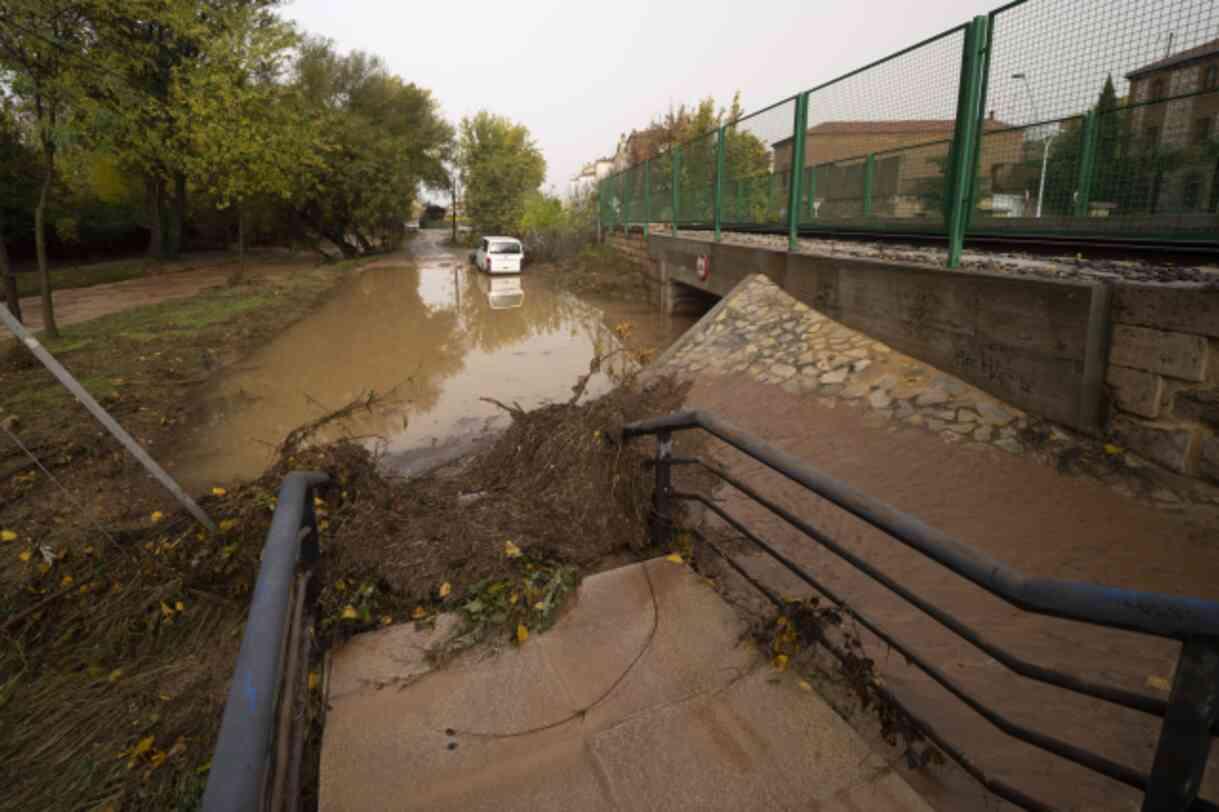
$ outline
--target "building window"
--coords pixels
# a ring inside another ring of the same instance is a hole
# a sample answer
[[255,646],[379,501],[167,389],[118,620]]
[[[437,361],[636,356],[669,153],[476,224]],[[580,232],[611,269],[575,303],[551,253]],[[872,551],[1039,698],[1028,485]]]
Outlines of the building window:
[[1183,192],[1183,203],[1185,211],[1192,211],[1196,210],[1200,207],[1202,187],[1202,177],[1196,173],[1192,173],[1185,178]]
[[1204,71],[1203,90],[1208,91],[1215,90],[1219,84],[1219,65],[1212,64],[1206,67]]
[[1166,89],[1165,80],[1162,78],[1156,78],[1151,85],[1151,94],[1150,98],[1153,100],[1158,100],[1164,98]]
[[1213,134],[1214,117],[1201,117],[1194,120],[1193,143],[1196,145],[1204,144],[1210,140]]

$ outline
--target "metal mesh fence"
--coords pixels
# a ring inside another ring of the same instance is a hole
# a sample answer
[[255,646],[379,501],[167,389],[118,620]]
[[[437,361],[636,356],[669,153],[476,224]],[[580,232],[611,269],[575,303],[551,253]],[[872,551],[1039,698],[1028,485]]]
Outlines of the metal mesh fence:
[[[1198,240],[1219,237],[1219,0],[1023,0],[1003,8],[725,126],[722,132],[709,132],[600,183],[602,224],[677,221],[683,227],[742,229],[946,234],[957,247],[965,233]],[[795,137],[800,102],[808,99],[802,146]],[[789,212],[792,183],[800,184],[795,210]]]

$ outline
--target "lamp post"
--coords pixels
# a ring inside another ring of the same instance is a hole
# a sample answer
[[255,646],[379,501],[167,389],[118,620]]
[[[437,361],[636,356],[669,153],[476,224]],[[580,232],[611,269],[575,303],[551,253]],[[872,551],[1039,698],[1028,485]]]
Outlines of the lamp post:
[[[1043,141],[1043,151],[1039,182],[1039,186],[1035,216],[1040,219],[1042,215],[1042,209],[1045,187],[1049,148],[1055,136],[1052,134]],[[1040,116],[1026,72],[1013,73],[1011,77],[1014,80],[1022,80],[1028,93],[1033,114],[1035,120],[1039,120]]]

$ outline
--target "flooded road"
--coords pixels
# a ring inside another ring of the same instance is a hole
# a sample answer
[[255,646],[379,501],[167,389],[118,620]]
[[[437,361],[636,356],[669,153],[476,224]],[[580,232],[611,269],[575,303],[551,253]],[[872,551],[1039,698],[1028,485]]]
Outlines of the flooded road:
[[[445,232],[422,232],[401,257],[381,260],[338,288],[328,302],[219,379],[205,407],[206,423],[184,439],[169,465],[187,488],[197,492],[216,483],[255,477],[265,469],[287,433],[372,391],[384,400],[319,433],[322,441],[350,435],[383,452],[389,469],[408,474],[461,454],[507,420],[502,411],[483,397],[531,407],[566,399],[594,356],[607,354],[619,345],[612,325],[629,320],[635,345],[665,349],[694,321],[669,318],[645,303],[600,302],[553,290],[529,275],[489,277],[470,266],[464,255],[444,247]],[[629,362],[619,354],[590,380],[587,395],[594,396],[610,388]]]

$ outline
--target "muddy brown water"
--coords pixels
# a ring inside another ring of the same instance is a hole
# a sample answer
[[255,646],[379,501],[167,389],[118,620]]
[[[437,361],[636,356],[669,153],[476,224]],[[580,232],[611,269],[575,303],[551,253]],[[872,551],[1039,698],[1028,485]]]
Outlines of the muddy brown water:
[[[485,440],[507,421],[503,412],[484,397],[527,408],[567,399],[595,355],[608,353],[619,344],[612,327],[625,320],[632,324],[632,344],[664,350],[692,324],[694,319],[665,317],[646,303],[609,302],[557,291],[529,275],[491,277],[472,268],[464,255],[443,246],[444,234],[424,231],[402,256],[378,262],[335,291],[332,299],[220,378],[204,406],[206,421],[183,440],[169,465],[188,489],[197,492],[219,483],[256,477],[271,463],[275,449],[290,431],[373,391],[385,399],[373,410],[358,410],[352,417],[321,432],[322,440],[352,435],[383,452],[388,469],[409,475],[459,455]],[[629,362],[618,354],[590,379],[587,396],[606,391]]]

